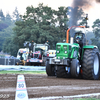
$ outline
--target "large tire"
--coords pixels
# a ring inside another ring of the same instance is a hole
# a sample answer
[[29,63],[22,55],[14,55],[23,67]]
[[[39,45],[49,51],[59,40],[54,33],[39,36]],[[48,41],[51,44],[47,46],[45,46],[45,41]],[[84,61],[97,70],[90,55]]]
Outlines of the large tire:
[[55,67],[54,66],[49,64],[49,61],[46,61],[46,72],[48,76],[55,76]]
[[82,75],[84,79],[96,80],[99,79],[100,73],[100,64],[99,51],[98,49],[86,49],[84,52],[82,63]]
[[79,77],[80,71],[80,65],[78,60],[76,59],[72,59],[71,66],[71,76],[76,78]]
[[67,72],[65,68],[66,67],[61,66],[57,66],[57,68],[56,77],[61,78],[69,78],[70,76],[70,72]]

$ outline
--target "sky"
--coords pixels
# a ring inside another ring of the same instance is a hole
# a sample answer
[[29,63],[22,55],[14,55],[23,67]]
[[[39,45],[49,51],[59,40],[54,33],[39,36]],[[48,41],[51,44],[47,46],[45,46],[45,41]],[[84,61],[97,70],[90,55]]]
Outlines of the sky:
[[15,7],[17,7],[19,12],[22,14],[24,14],[26,10],[26,7],[29,6],[34,5],[32,6],[37,7],[39,3],[43,3],[43,4],[53,8],[54,9],[56,9],[61,6],[70,6],[72,2],[72,0],[68,0],[66,3],[66,0],[3,0],[1,1],[0,2],[0,9],[2,9],[3,10],[5,14],[9,12],[10,14],[14,11]]
[[[0,1],[0,10],[1,8],[5,16],[8,12],[11,16],[12,14],[15,9],[15,7],[17,7],[19,12],[19,13],[23,15],[26,11],[26,7],[29,6],[34,5],[32,6],[37,7],[39,3],[43,3],[43,4],[48,6],[51,7],[53,8],[51,9],[56,9],[57,11],[58,7],[63,6],[67,7],[72,5],[72,1],[74,0],[4,0]],[[97,4],[96,2],[93,2],[92,8],[91,6],[90,9],[86,10],[85,8],[84,11],[86,13],[88,13],[89,18],[88,23],[92,25],[92,24],[96,19],[100,18],[100,13],[98,12],[100,9],[100,3]]]

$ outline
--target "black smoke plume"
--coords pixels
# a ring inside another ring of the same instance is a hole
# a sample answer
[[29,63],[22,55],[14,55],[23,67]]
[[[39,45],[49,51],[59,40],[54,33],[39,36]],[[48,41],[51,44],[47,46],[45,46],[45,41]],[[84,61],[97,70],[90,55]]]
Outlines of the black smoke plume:
[[[99,3],[100,3],[100,0],[73,0],[71,7],[69,7],[69,14],[70,16],[68,25],[69,24],[68,26],[70,27],[73,26],[79,26],[79,24],[77,23],[79,20],[83,20],[84,19],[83,16],[84,14],[85,15],[84,10],[88,10],[95,5],[93,5],[94,2]],[[70,31],[71,37],[73,35],[73,31]],[[85,17],[85,16],[84,16],[84,17]]]
[[90,2],[94,0],[73,0],[72,7],[79,7],[85,9],[87,9],[91,7],[92,6],[92,2]]
[[93,1],[97,2],[95,3],[100,3],[100,0],[73,0],[72,7],[80,7],[81,8],[88,9],[93,6]]
[[96,2],[100,3],[100,0],[96,0]]

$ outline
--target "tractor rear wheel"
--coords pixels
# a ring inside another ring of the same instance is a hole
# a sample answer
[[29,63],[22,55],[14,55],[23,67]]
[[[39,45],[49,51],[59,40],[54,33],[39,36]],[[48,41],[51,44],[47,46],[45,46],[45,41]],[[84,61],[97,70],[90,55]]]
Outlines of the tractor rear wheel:
[[55,67],[54,66],[49,64],[49,61],[46,61],[46,72],[48,76],[55,76]]
[[82,64],[82,75],[84,79],[88,79],[95,80],[99,79],[100,73],[100,66],[99,68],[100,64],[99,51],[98,49],[86,49],[84,52]]
[[70,76],[70,71],[68,72],[66,71],[66,67],[61,66],[57,66],[56,77],[61,78],[69,78]]

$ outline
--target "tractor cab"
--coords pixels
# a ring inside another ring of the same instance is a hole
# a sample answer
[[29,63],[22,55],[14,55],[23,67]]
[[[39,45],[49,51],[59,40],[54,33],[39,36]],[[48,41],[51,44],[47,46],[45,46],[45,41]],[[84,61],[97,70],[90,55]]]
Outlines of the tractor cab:
[[43,53],[44,50],[40,48],[35,48],[35,52],[33,54],[33,58],[42,59]]
[[84,33],[80,32],[76,32],[74,35],[74,43],[78,43],[81,49],[85,44],[86,46],[86,38]]

